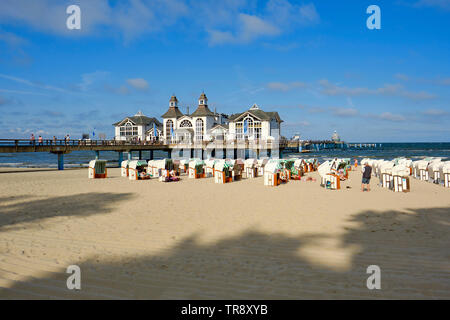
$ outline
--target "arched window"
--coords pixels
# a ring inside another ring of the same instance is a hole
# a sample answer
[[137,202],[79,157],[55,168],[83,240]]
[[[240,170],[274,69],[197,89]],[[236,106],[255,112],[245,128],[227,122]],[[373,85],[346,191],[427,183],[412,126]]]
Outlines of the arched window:
[[197,142],[198,141],[203,141],[203,130],[204,126],[203,121],[202,119],[197,119],[196,122],[196,128],[195,133]]
[[167,120],[166,123],[166,138],[170,138],[171,137],[171,133],[173,126],[173,121],[171,120]]
[[192,123],[188,120],[183,120],[180,125],[180,127],[192,127]]
[[137,126],[133,126],[133,124],[132,123],[128,121],[125,125],[120,127],[120,135],[129,138],[133,136],[137,136],[138,134],[138,130]]
[[253,118],[249,117],[248,117],[243,121],[247,121],[247,131],[246,135],[249,137],[251,137],[253,134],[254,123]]
[[242,121],[236,122],[235,127],[236,138],[239,139],[244,139],[247,137],[253,137],[259,139],[261,136],[261,122],[249,115],[247,115]]

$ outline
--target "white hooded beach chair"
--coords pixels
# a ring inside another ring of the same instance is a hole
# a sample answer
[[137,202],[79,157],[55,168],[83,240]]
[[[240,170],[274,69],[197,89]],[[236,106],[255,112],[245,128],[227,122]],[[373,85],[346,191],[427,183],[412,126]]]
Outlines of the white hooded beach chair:
[[428,181],[429,179],[428,165],[430,161],[428,160],[421,160],[417,162],[418,177],[419,179],[424,181]]
[[129,164],[130,160],[126,160],[121,162],[121,176],[124,177],[128,177],[129,175]]
[[214,165],[214,182],[220,184],[228,183],[233,181],[232,173],[233,167],[232,163],[228,160],[221,160],[223,159],[216,161]]
[[194,159],[189,162],[189,166],[188,171],[189,178],[199,179],[200,178],[204,178],[205,176],[205,162],[199,159]]
[[215,159],[207,159],[205,162],[205,171],[206,177],[210,177],[214,176],[214,167],[215,163],[219,160]]
[[394,166],[394,162],[390,161],[385,161],[380,167],[380,175],[382,184],[381,184],[383,188],[393,189],[393,182],[392,169]]
[[441,179],[444,186],[445,187],[450,188],[450,161],[446,161],[442,167],[441,166],[440,173]]
[[409,192],[410,190],[410,179],[409,181],[410,168],[406,166],[406,162],[402,162],[404,163],[394,166],[391,170],[391,172],[393,179],[393,191],[396,192]]
[[143,160],[131,160],[129,164],[129,180],[141,180],[150,179],[150,175],[147,171],[146,169],[148,165],[147,161]]
[[244,162],[244,169],[245,177],[248,178],[253,178],[257,177],[258,173],[257,164],[258,163],[256,159],[252,158],[248,159],[247,158]]
[[88,173],[88,177],[91,179],[107,178],[107,170],[106,166],[107,162],[106,160],[101,160],[97,159],[89,162]]
[[440,168],[444,166],[444,162],[441,161],[441,159],[437,159],[430,162],[428,166],[428,173],[430,181],[436,184],[439,184],[440,182]]
[[257,162],[257,175],[259,176],[263,176],[264,174],[264,168],[267,163],[268,163],[268,159],[266,158],[262,158],[264,159],[258,159]]

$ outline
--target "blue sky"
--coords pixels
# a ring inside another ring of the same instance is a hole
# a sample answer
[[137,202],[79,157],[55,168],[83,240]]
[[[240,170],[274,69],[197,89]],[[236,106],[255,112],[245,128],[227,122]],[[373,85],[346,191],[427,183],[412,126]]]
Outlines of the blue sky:
[[[74,138],[93,131],[113,137],[112,123],[141,110],[147,115],[159,117],[167,110],[169,97],[175,93],[180,101],[181,110],[185,113],[187,105],[194,112],[199,94],[204,90],[209,99],[210,109],[229,114],[244,111],[256,102],[265,111],[278,111],[283,120],[282,132],[287,138],[298,131],[305,139],[329,138],[335,129],[347,141],[393,142],[424,141],[450,141],[450,0],[372,1],[298,1],[276,0],[262,1],[246,0],[151,0],[108,1],[104,0],[1,0],[0,8],[0,138],[29,137],[30,133],[61,137],[68,133]],[[81,7],[81,30],[68,30],[66,26],[66,7],[75,3]],[[374,3],[381,8],[381,30],[368,30],[366,8]]]

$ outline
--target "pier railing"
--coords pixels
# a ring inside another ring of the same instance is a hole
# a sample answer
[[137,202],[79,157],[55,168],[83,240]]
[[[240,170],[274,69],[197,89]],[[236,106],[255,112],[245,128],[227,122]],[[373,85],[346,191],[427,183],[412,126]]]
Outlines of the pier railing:
[[37,139],[33,140],[29,139],[0,139],[0,147],[19,147],[42,146],[126,146],[130,145],[132,146],[149,145],[153,145],[157,146],[162,145],[166,145],[160,141],[130,141],[108,140],[79,140],[71,139],[73,140],[57,139],[43,139],[41,142]]

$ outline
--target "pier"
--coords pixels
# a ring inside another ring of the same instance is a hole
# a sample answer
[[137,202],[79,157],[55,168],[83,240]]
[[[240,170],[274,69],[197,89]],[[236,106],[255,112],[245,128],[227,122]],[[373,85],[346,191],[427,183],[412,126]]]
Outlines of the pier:
[[305,141],[280,139],[280,141],[236,140],[226,142],[218,140],[211,142],[175,144],[166,144],[162,142],[152,141],[133,142],[129,141],[105,140],[45,140],[41,143],[35,140],[19,139],[0,139],[0,153],[39,152],[47,152],[57,155],[58,170],[64,170],[64,155],[74,151],[93,151],[96,158],[100,158],[100,151],[112,151],[118,153],[118,161],[119,165],[124,160],[123,154],[128,152],[128,159],[131,159],[133,152],[138,152],[139,158],[142,159],[142,151],[148,151],[150,155],[149,161],[153,159],[154,151],[159,151],[166,152],[168,158],[199,158],[203,159],[212,157],[219,158],[245,158],[254,157],[258,158],[263,157],[268,157],[283,158],[284,153],[304,153],[335,149],[347,149],[378,148],[377,144],[350,144],[343,142],[313,140]]

